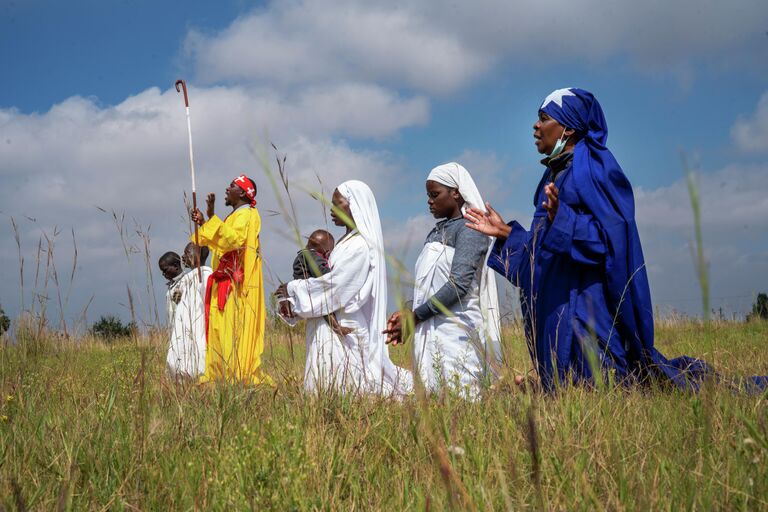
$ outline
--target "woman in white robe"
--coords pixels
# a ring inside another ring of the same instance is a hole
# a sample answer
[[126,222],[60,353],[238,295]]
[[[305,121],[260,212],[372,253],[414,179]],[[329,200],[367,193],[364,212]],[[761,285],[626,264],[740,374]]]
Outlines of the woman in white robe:
[[[465,226],[463,212],[467,207],[484,208],[484,203],[475,184],[467,170],[459,164],[449,163],[433,168],[427,179],[428,203],[432,214],[441,220],[429,234],[416,264],[412,315],[415,326],[414,335],[414,359],[418,375],[428,391],[438,392],[447,385],[468,398],[477,398],[482,382],[494,377],[494,367],[501,359],[498,297],[494,277],[484,264],[492,240]],[[388,324],[389,341],[402,341],[401,317],[398,311],[390,317]]]
[[[402,396],[412,390],[412,377],[410,372],[396,366],[391,362],[383,333],[386,318],[387,283],[382,233],[376,201],[370,188],[363,182],[353,180],[342,183],[334,192],[331,216],[335,225],[347,227],[346,233],[336,244],[329,258],[330,272],[320,277],[292,281],[278,289],[278,295],[290,304],[289,317],[293,315],[307,319],[307,357],[305,369],[305,390],[310,391],[333,389],[345,392]],[[334,313],[338,327],[332,328],[324,316]]]

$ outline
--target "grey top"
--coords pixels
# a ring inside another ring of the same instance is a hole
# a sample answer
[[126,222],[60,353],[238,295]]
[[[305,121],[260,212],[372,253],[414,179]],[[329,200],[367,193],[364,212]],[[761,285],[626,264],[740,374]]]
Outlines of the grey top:
[[420,322],[443,313],[437,304],[450,308],[464,298],[468,292],[478,269],[483,265],[491,240],[485,235],[465,226],[465,219],[461,217],[439,221],[427,237],[425,243],[438,242],[455,249],[454,255],[451,266],[449,281],[424,303],[414,310],[415,319]]

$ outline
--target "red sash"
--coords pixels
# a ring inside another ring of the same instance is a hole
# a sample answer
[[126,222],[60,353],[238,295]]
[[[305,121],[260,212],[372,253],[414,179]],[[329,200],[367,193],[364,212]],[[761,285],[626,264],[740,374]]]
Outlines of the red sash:
[[208,334],[210,310],[213,285],[214,282],[218,283],[217,297],[218,309],[223,311],[233,283],[239,285],[243,283],[244,274],[241,254],[243,250],[233,250],[223,255],[219,261],[216,271],[209,276],[206,286],[204,315],[205,321],[206,345],[208,341]]

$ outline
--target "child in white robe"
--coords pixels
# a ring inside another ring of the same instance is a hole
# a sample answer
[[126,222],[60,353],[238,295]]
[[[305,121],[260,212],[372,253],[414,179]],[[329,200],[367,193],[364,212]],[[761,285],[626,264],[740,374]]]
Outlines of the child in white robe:
[[178,296],[170,322],[171,328],[169,348],[166,359],[167,369],[172,376],[195,378],[204,373],[205,367],[206,335],[205,331],[204,302],[206,284],[212,269],[204,264],[208,256],[208,247],[197,247],[191,242],[185,249],[182,261],[187,268],[174,285],[174,294]]

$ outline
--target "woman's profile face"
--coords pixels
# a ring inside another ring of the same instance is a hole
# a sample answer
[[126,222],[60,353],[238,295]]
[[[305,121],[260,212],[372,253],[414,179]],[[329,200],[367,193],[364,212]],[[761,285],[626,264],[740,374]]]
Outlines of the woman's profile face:
[[535,143],[537,150],[540,154],[548,154],[552,152],[558,140],[563,134],[565,128],[558,122],[543,111],[539,111],[537,121],[533,126]]
[[427,180],[426,183],[427,200],[430,213],[436,218],[452,218],[459,215],[461,211],[460,209],[461,205],[457,199],[458,192],[454,189],[431,180]]
[[342,216],[338,212],[342,212],[349,220],[353,220],[348,200],[340,193],[338,189],[335,189],[332,198],[331,219],[335,225],[347,227],[347,224]]

